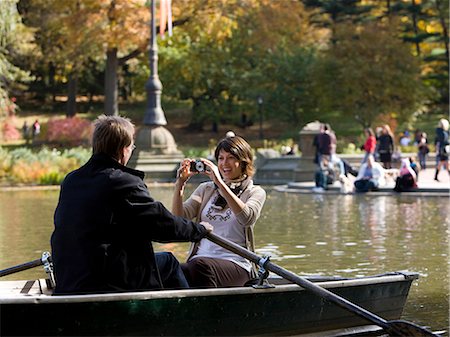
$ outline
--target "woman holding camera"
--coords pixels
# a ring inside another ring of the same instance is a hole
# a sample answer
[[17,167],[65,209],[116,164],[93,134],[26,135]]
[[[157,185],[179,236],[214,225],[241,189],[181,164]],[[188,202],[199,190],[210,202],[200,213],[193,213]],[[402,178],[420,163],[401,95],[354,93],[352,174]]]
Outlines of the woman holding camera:
[[[199,161],[188,159],[183,160],[177,172],[172,210],[173,214],[188,218],[209,221],[214,227],[214,232],[250,250],[254,251],[253,227],[259,217],[266,198],[266,193],[262,188],[253,184],[252,177],[254,173],[253,156],[250,145],[242,138],[237,136],[223,138],[216,147],[214,155],[218,165],[211,161],[203,158]],[[181,265],[191,287],[213,287],[242,286],[252,278],[252,266],[249,261],[217,245],[206,239],[202,239],[199,243],[192,245],[186,263]],[[204,174],[212,180],[200,184],[188,199],[183,203],[183,196],[186,183],[195,174]]]

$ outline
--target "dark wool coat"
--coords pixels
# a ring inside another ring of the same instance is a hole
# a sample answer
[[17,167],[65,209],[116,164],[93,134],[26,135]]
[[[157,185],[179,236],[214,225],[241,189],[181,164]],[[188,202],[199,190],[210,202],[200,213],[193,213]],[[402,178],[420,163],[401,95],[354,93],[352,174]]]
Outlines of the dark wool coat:
[[144,173],[124,166],[107,156],[101,154],[92,156],[84,166],[68,174],[62,183],[59,200],[54,217],[55,228],[51,238],[51,243],[56,282],[55,294],[63,294],[138,290],[158,288],[162,287],[156,265],[151,241],[167,242],[172,241],[198,241],[207,234],[204,227],[189,220],[171,214],[162,204],[151,197],[143,180]]

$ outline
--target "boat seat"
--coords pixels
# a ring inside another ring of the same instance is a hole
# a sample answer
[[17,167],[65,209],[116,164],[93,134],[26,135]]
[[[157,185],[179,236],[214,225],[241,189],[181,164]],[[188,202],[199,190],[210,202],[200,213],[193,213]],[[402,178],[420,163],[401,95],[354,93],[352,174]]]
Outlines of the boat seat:
[[[25,295],[52,295],[53,291],[48,285],[49,285],[49,281],[46,279],[35,279],[37,280],[33,280],[23,281],[25,282],[23,285],[21,284],[17,291],[20,289],[20,294]],[[44,284],[45,286],[42,285]]]
[[28,280],[30,281],[26,281],[25,285],[23,287],[20,292],[22,294],[28,294],[30,290],[33,286],[36,281],[37,280]]

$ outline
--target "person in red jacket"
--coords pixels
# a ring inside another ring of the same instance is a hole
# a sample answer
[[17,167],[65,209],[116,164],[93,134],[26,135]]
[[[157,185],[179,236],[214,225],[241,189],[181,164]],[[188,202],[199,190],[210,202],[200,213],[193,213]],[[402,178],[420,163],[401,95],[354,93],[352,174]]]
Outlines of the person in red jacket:
[[360,163],[362,164],[366,162],[369,155],[374,155],[376,147],[376,140],[374,132],[371,128],[365,128],[364,131],[366,138],[366,140],[362,148],[365,152],[365,155],[362,162]]

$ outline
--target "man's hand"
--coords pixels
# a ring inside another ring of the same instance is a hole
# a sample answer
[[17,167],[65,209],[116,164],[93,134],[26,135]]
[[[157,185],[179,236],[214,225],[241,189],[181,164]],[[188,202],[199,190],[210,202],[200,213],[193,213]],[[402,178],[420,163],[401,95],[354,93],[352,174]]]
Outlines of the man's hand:
[[205,227],[205,228],[208,232],[208,233],[213,231],[213,227],[210,223],[202,221],[203,222],[200,222],[201,225]]

